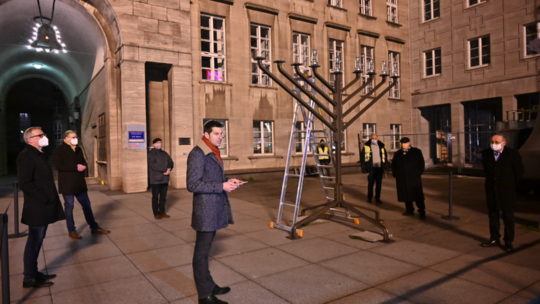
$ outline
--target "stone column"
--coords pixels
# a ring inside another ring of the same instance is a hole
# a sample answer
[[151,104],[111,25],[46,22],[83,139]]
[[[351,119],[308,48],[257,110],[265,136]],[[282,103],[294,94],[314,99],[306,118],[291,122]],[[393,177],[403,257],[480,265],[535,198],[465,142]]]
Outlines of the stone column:
[[120,80],[121,94],[121,127],[122,125],[121,140],[122,146],[119,161],[122,167],[122,190],[127,193],[142,192],[147,190],[147,149],[128,149],[128,144],[127,131],[128,125],[134,124],[139,125],[146,125],[145,79],[145,71],[144,62],[130,61],[123,61],[120,66],[121,72]]
[[456,166],[463,166],[465,159],[465,143],[464,124],[465,126],[464,117],[464,110],[463,105],[459,102],[451,103],[451,129],[452,137],[451,141],[452,145],[452,163]]

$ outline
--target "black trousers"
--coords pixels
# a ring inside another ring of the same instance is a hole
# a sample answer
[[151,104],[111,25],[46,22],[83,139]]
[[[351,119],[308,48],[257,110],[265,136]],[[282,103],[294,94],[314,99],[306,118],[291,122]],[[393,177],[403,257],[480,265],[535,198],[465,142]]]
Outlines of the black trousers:
[[152,190],[152,206],[153,214],[156,215],[165,213],[165,205],[168,187],[168,183],[164,183],[166,184],[152,184],[150,185]]
[[212,295],[212,292],[216,284],[213,280],[209,270],[209,254],[216,232],[216,231],[207,232],[197,231],[196,236],[195,248],[193,258],[193,263],[192,263],[195,282],[199,298],[204,298]]
[[500,220],[501,214],[503,219],[504,227],[504,242],[507,244],[511,244],[514,240],[515,230],[514,211],[513,204],[503,204],[499,207],[496,201],[489,201],[488,204],[489,226],[490,228],[490,240],[498,240],[500,237]]
[[29,226],[28,231],[28,235],[23,257],[24,263],[24,276],[23,280],[26,281],[31,280],[36,278],[38,271],[38,262],[37,262],[39,255],[46,233],[48,225],[42,226]]
[[382,180],[384,171],[382,167],[373,167],[369,173],[367,179],[368,177],[368,199],[371,199],[373,196],[373,188],[375,184],[375,198],[380,200],[381,192]]
[[[416,206],[418,210],[419,214],[424,214],[425,216],[425,202],[423,197],[422,199],[418,199],[414,202],[416,202]],[[414,213],[413,201],[406,201],[405,203],[406,211],[409,213]]]

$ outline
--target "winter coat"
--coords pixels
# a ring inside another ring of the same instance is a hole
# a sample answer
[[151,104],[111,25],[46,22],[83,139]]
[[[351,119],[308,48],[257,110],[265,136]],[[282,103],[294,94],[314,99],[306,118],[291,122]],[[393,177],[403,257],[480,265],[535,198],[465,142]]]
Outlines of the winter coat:
[[[371,146],[371,140],[367,140],[362,149],[360,155],[361,168],[363,173],[369,173],[373,166],[373,160]],[[387,162],[387,152],[384,143],[378,140],[377,144],[378,144],[381,163],[381,167],[385,169]]]
[[20,188],[23,192],[24,200],[21,222],[30,226],[43,226],[66,218],[54,183],[53,172],[44,153],[32,146],[27,145],[19,154],[16,161],[18,182]]
[[509,208],[513,209],[516,200],[517,186],[523,173],[523,166],[519,152],[508,147],[505,146],[497,161],[495,159],[493,149],[487,149],[482,152],[482,160],[485,176],[485,190],[487,202],[499,207],[500,208]]
[[52,157],[53,164],[58,172],[58,184],[59,192],[62,194],[72,195],[82,193],[87,191],[87,187],[85,177],[86,170],[81,172],[77,171],[77,164],[87,166],[87,163],[85,159],[81,148],[77,145],[74,151],[70,146],[64,142],[54,150]]
[[163,174],[168,168],[172,169],[174,165],[173,161],[169,154],[161,149],[152,148],[148,153],[148,170],[149,184],[168,184],[170,175],[165,175]]
[[421,175],[424,171],[425,167],[424,159],[421,150],[413,147],[411,147],[406,153],[401,149],[395,152],[392,162],[392,173],[396,180],[396,184],[398,199],[398,201],[405,202],[423,200],[424,198]]
[[232,213],[227,193],[223,189],[223,184],[227,179],[224,174],[224,170],[223,166],[218,160],[215,155],[205,143],[201,141],[189,154],[187,162],[187,188],[193,195],[192,228],[198,231],[214,231],[224,228],[233,223]]

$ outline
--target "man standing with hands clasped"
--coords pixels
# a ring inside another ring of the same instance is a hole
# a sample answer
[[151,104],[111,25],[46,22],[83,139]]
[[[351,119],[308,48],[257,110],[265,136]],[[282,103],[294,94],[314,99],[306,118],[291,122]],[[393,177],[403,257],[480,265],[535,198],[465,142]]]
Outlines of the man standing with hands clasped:
[[162,140],[159,138],[154,138],[152,148],[148,153],[148,167],[149,181],[152,191],[152,208],[155,219],[169,218],[170,216],[166,213],[165,206],[169,180],[174,163],[169,154],[162,149]]
[[227,179],[224,174],[224,169],[219,148],[223,138],[223,125],[216,121],[208,121],[204,126],[204,132],[200,142],[193,148],[188,157],[187,164],[187,188],[193,195],[192,227],[196,232],[196,241],[193,259],[193,272],[199,300],[199,304],[228,304],[215,296],[230,292],[230,287],[219,287],[212,278],[208,267],[209,253],[217,230],[222,229],[233,223],[232,213],[227,193],[237,189],[243,182],[237,179]]
[[513,251],[514,229],[514,209],[516,198],[517,186],[523,172],[523,168],[520,155],[516,150],[506,146],[506,138],[500,134],[494,134],[491,139],[491,145],[489,149],[485,149],[482,153],[482,161],[485,174],[485,189],[489,218],[490,240],[481,244],[482,247],[486,247],[499,246],[499,241],[500,235],[499,228],[500,224],[499,221],[501,213],[504,224],[504,249],[508,252]]

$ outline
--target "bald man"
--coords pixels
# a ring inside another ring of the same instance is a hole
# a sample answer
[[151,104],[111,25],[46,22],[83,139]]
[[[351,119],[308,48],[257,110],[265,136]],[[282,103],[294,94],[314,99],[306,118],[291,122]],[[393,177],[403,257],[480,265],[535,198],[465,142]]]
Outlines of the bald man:
[[496,134],[491,137],[491,143],[490,148],[482,151],[482,160],[485,176],[485,184],[486,200],[488,209],[490,237],[489,241],[480,244],[483,247],[489,247],[500,246],[499,218],[502,216],[504,224],[504,245],[503,249],[510,253],[513,249],[514,233],[514,211],[517,193],[517,186],[523,172],[523,168],[520,156],[517,150],[512,149],[506,145],[506,138],[501,134]]

